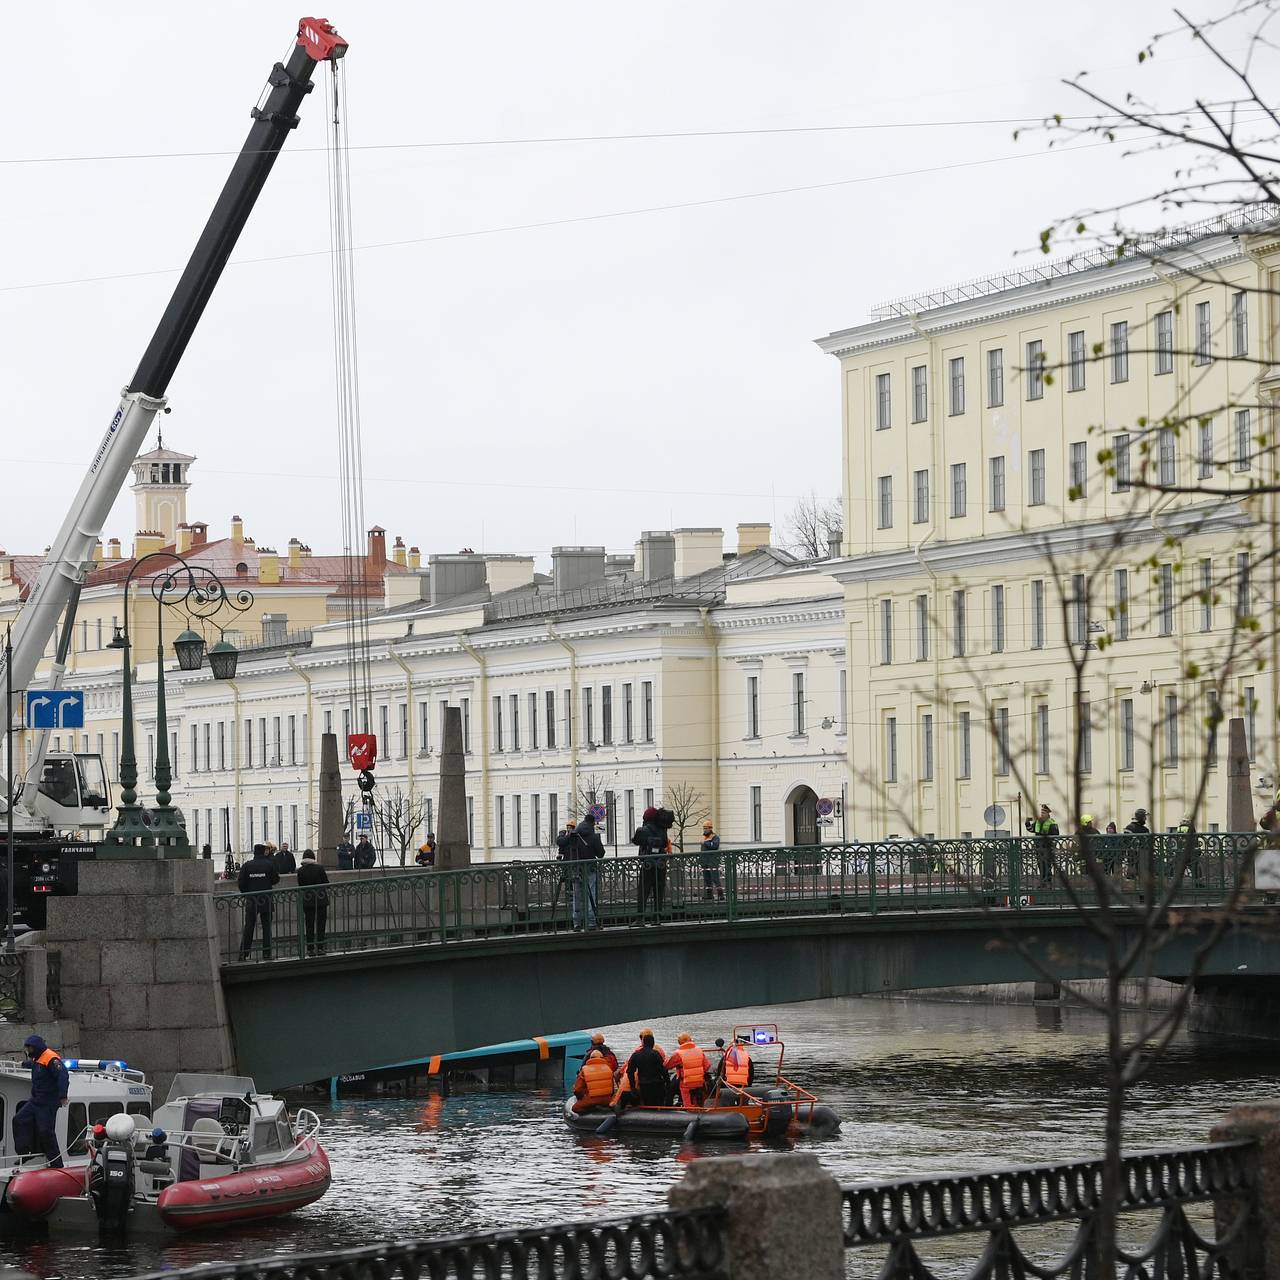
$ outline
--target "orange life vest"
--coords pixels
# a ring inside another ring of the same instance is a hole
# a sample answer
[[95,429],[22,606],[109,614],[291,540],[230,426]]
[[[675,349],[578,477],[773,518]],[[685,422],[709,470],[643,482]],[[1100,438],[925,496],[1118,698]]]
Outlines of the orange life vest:
[[34,1064],[41,1067],[48,1066],[52,1063],[59,1061],[59,1055],[51,1049],[46,1048],[39,1057],[34,1060]]
[[734,1044],[725,1054],[725,1070],[724,1077],[726,1082],[733,1087],[742,1088],[748,1084],[750,1072],[750,1058],[748,1052],[743,1046]]
[[589,1105],[608,1103],[614,1094],[613,1072],[608,1063],[603,1057],[596,1055],[584,1062],[580,1073],[585,1086],[584,1101]]
[[705,1081],[704,1052],[695,1044],[689,1041],[676,1051],[680,1064],[680,1072],[683,1083],[689,1089],[700,1088]]

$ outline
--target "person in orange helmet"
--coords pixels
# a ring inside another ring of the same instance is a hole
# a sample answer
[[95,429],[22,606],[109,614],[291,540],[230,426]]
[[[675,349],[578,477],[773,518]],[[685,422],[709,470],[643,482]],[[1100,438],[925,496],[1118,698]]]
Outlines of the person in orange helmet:
[[698,1046],[689,1033],[685,1032],[679,1034],[677,1049],[666,1059],[666,1067],[676,1069],[682,1105],[686,1107],[700,1107],[704,1103],[711,1070],[710,1060],[705,1052]]

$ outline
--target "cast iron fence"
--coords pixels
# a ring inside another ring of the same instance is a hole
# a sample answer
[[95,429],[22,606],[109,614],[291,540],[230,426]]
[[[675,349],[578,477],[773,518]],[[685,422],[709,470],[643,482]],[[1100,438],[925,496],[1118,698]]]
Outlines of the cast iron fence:
[[[291,888],[263,893],[214,895],[222,961],[294,959],[314,955],[496,936],[563,933],[593,918],[599,927],[638,927],[666,922],[735,921],[810,915],[924,912],[978,906],[1000,910],[1071,909],[1096,902],[1097,894],[1074,837],[1045,842],[997,839],[833,843],[816,846],[765,846],[717,854],[706,866],[700,853],[650,859],[624,855],[591,862],[527,861],[479,865],[456,871],[387,872],[322,888]],[[1112,890],[1136,901],[1170,891],[1181,905],[1220,903],[1236,884],[1258,846],[1255,834],[1218,834],[1191,836],[1094,836],[1091,849]],[[244,930],[248,913],[254,916],[254,943],[245,955]],[[582,909],[574,913],[575,889]],[[595,911],[584,912],[588,896]]]
[[[978,1262],[964,1267],[970,1280],[1014,1276],[1044,1279],[1090,1276],[1097,1207],[1101,1201],[1102,1161],[1089,1160],[995,1171],[862,1184],[843,1188],[845,1247],[889,1246],[879,1280],[930,1280],[934,1273],[917,1251],[921,1243],[966,1233],[987,1234]],[[1248,1248],[1258,1244],[1257,1147],[1251,1141],[1134,1154],[1123,1158],[1118,1212],[1159,1211],[1159,1222],[1140,1248],[1120,1250],[1120,1274],[1126,1278],[1201,1277],[1228,1280],[1248,1274]],[[1030,1259],[1013,1234],[1016,1228],[1075,1219],[1079,1225],[1065,1252],[1057,1260]],[[1215,1237],[1202,1234],[1187,1217],[1186,1205],[1214,1201],[1219,1229]]]
[[276,1257],[230,1264],[212,1264],[154,1273],[138,1280],[306,1280],[496,1280],[500,1277],[527,1277],[534,1280],[723,1280],[729,1277],[724,1209],[715,1208],[686,1211],[667,1210],[622,1219],[452,1237],[431,1241],[404,1241],[331,1252]]

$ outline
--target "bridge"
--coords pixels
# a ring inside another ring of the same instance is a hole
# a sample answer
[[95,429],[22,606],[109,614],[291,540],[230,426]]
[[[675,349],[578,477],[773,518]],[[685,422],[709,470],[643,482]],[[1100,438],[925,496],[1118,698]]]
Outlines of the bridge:
[[[1151,938],[1145,930],[1149,904],[1164,899],[1187,909],[1222,904],[1257,843],[1249,836],[1199,836],[1191,853],[1181,837],[1117,837],[1102,859],[1111,872],[1102,891],[1083,871],[1071,840],[1054,846],[1051,884],[1043,888],[1043,850],[1026,840],[861,844],[751,849],[722,855],[723,897],[707,895],[698,855],[667,858],[662,900],[643,898],[639,858],[608,859],[600,864],[595,893],[602,928],[574,931],[565,865],[554,862],[492,864],[454,872],[390,873],[324,890],[328,925],[324,945],[306,935],[306,904],[316,890],[286,889],[268,894],[275,926],[269,958],[259,935],[248,957],[239,955],[245,911],[254,895],[221,894],[214,901],[223,994],[239,1068],[270,1088],[535,1034],[742,1006],[884,992],[1039,979],[1048,971],[1063,980],[1098,978],[1106,969],[1097,919],[1107,911],[1122,944],[1142,948],[1150,975],[1177,980],[1197,971],[1198,954],[1212,927],[1213,911],[1186,912]],[[1280,947],[1248,919],[1271,920],[1270,907],[1252,904],[1198,970],[1204,978],[1280,978]]]

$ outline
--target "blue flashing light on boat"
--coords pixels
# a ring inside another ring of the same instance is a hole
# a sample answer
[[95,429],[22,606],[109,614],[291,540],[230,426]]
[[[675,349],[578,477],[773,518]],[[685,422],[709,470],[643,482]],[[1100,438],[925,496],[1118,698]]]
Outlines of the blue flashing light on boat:
[[69,1071],[82,1070],[88,1071],[97,1070],[115,1070],[123,1072],[128,1070],[128,1064],[122,1060],[112,1060],[102,1059],[98,1060],[71,1058],[64,1060],[64,1065]]

